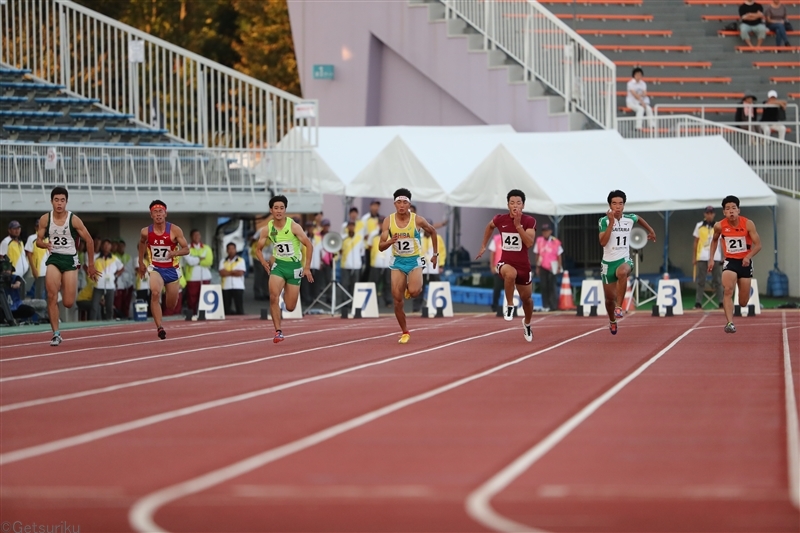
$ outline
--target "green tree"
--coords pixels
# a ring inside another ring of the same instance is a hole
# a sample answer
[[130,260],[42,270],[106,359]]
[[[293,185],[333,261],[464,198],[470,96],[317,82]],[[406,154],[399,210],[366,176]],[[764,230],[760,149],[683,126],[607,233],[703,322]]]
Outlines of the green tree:
[[292,37],[289,16],[286,0],[233,0],[233,5],[238,13],[238,38],[233,41],[233,49],[240,58],[234,67],[239,71],[274,86],[296,95],[302,95]]

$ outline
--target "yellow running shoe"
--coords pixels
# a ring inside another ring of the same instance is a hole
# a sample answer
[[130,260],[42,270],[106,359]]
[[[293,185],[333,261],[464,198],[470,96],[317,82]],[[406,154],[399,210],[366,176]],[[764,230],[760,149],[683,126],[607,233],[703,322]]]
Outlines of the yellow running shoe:
[[411,297],[411,295],[407,288],[405,291],[405,299],[410,299]]
[[403,333],[400,338],[398,342],[400,344],[405,344],[409,342],[410,338],[410,334],[408,333]]

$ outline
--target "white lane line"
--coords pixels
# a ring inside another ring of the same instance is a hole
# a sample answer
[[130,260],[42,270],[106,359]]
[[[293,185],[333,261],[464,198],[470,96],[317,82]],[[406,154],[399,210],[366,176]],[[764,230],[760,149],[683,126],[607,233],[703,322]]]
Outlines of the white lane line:
[[100,429],[34,446],[0,454],[0,465],[7,464],[84,444],[122,433],[149,426],[158,423],[247,400],[311,383],[335,377],[429,352],[443,349],[455,345],[512,330],[508,328],[488,333],[469,337],[437,346],[372,362],[362,364],[249,392],[193,405],[187,407],[164,412],[123,423],[105,427]]
[[541,532],[542,530],[511,520],[497,513],[491,506],[490,501],[542,457],[550,451],[577,427],[628,384],[641,374],[703,322],[708,315],[704,314],[695,324],[643,364],[562,424],[546,437],[484,483],[468,495],[465,503],[466,513],[480,524],[494,531],[509,532]]
[[[9,358],[0,360],[0,365],[7,362],[59,355],[63,355],[101,350],[114,349],[160,343],[166,344],[193,338],[197,338],[212,335],[220,335],[219,331],[208,332],[180,337],[172,337],[165,340],[158,339],[146,341],[115,345],[111,346],[106,344],[71,350],[62,350],[52,351],[45,353]],[[262,329],[257,327],[249,327],[230,330],[228,332],[251,331]]]
[[[85,397],[98,394],[113,392],[122,389],[186,377],[202,373],[236,367],[284,357],[293,355],[297,355],[331,347],[344,345],[396,335],[394,332],[377,336],[358,339],[337,344],[317,347],[245,361],[210,367],[163,376],[123,383],[82,391],[0,406],[0,413],[41,405]],[[412,332],[448,327],[469,317],[454,320],[444,324],[438,324],[429,327],[412,329]],[[297,336],[338,330],[340,327],[295,334]],[[536,320],[531,324],[543,321],[546,317]],[[362,329],[359,327],[352,327],[349,329]],[[375,329],[373,325],[368,329]]]
[[[28,379],[69,372],[130,363],[163,357],[167,357],[211,349],[219,349],[262,342],[268,342],[268,338],[264,337],[260,339],[230,344],[206,347],[141,357],[123,360],[92,364],[40,372],[0,378],[0,383]],[[339,331],[343,327],[325,328],[291,334],[291,337],[295,337],[332,331]],[[440,323],[432,326],[415,329],[411,332],[445,327],[469,318],[465,317],[445,323]],[[373,323],[365,326],[351,326],[347,329],[373,329],[377,326]],[[389,327],[393,324],[380,324],[376,327]],[[263,328],[246,328],[243,330],[260,330]],[[200,336],[219,333],[219,332],[196,335]],[[116,348],[126,346],[127,345],[121,345]],[[188,336],[182,338],[192,338]],[[152,341],[157,343],[162,341]]]
[[800,509],[800,433],[797,407],[790,354],[790,348],[788,336],[788,327],[786,327],[786,314],[785,311],[782,315],[783,327],[783,349],[786,416],[789,494],[791,502],[795,507]]
[[[143,332],[152,331],[152,327],[145,329],[128,329],[111,333],[106,333],[91,335],[87,335],[76,337],[68,336],[67,340],[72,341],[87,339],[92,339],[101,337],[114,336],[128,334],[142,333]],[[42,337],[39,341],[16,344],[8,345],[1,343],[2,348],[11,348],[37,345],[41,346],[47,342],[44,337],[45,336],[52,332],[45,331],[37,333],[27,333],[23,335],[38,335]],[[65,333],[75,331],[81,331],[79,330],[64,330]]]
[[[257,343],[263,343],[267,342],[266,336],[258,339],[234,343],[211,346],[207,346],[166,353],[121,360],[71,367],[15,376],[0,378],[0,383],[46,376],[70,372],[124,364],[178,355],[195,352],[233,347]],[[297,333],[291,336],[294,337],[339,330],[341,328],[329,328],[327,329],[310,331]]]
[[159,508],[178,499],[207,489],[257,469],[265,465],[324,442],[348,431],[355,429],[407,407],[424,401],[495,373],[499,371],[599,331],[605,331],[606,325],[570,338],[548,347],[436,388],[401,400],[322,430],[297,440],[263,452],[192,479],[161,489],[138,500],[129,511],[129,523],[134,530],[142,532],[165,532],[154,522],[154,515]]

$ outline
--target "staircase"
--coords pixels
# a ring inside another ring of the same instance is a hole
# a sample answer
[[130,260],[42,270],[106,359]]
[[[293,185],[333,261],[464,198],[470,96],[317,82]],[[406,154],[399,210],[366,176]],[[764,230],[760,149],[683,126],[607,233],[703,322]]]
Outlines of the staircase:
[[[653,105],[671,104],[676,107],[659,107],[659,114],[681,113],[701,116],[701,106],[705,106],[704,117],[719,122],[734,121],[735,107],[747,93],[756,96],[758,102],[763,102],[769,90],[775,90],[790,104],[787,110],[787,122],[797,122],[797,106],[800,102],[800,47],[774,48],[774,37],[768,36],[761,50],[749,50],[737,35],[722,31],[725,26],[738,18],[738,1],[725,4],[707,0],[605,0],[601,3],[591,0],[566,1],[562,0],[541,0],[544,5],[610,58],[618,66],[617,91],[619,112],[625,115],[625,87],[633,67],[642,66]],[[800,19],[796,9],[800,0],[783,1],[787,6],[796,26],[800,27]],[[791,125],[787,140],[797,141],[797,127]],[[800,31],[789,37],[793,44],[800,44]]]
[[[524,87],[527,100],[531,102],[546,102],[550,117],[566,117],[569,130],[593,129],[613,127],[613,111],[594,87],[581,85],[580,76],[571,59],[564,50],[565,45],[572,49],[574,56],[581,56],[581,46],[571,36],[558,27],[564,25],[539,7],[523,3],[492,2],[480,3],[463,0],[411,0],[412,8],[428,8],[429,22],[444,25],[448,38],[464,38],[466,47],[471,54],[481,54],[487,57],[487,67],[491,70],[503,69],[507,71],[508,84],[515,87]],[[598,73],[597,80],[605,93],[611,77],[606,72],[614,66],[597,61],[593,68]],[[549,76],[541,77],[531,65],[544,68],[546,62]],[[550,40],[547,45],[537,41],[535,36],[547,33]]]

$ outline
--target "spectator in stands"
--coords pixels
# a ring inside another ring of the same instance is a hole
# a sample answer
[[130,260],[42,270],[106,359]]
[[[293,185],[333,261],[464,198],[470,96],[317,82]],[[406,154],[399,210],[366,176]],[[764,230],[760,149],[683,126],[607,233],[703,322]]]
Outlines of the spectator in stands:
[[632,79],[628,81],[627,85],[626,106],[636,113],[635,129],[642,130],[642,117],[646,114],[648,118],[648,124],[651,129],[654,128],[654,122],[652,109],[650,105],[650,100],[647,94],[647,85],[643,78],[643,70],[638,67],[633,69],[632,74]]
[[219,262],[219,272],[221,279],[224,311],[226,315],[244,315],[243,301],[244,286],[244,278],[246,271],[246,266],[243,258],[237,255],[236,243],[231,242],[226,245],[227,257]]
[[[25,246],[25,251],[27,259],[29,263],[34,283],[34,291],[33,298],[46,300],[46,286],[45,281],[47,266],[45,264],[50,255],[48,250],[35,246],[37,235],[39,220],[34,224],[34,230],[33,234],[29,236]],[[46,236],[44,240],[46,243],[48,239]]]
[[787,34],[788,15],[786,6],[781,5],[780,0],[773,0],[771,5],[767,6],[764,11],[766,19],[766,24],[767,28],[775,33],[776,39],[776,46],[790,46]]
[[[371,264],[369,279],[368,281],[375,283],[377,294],[381,296],[384,306],[389,307],[393,305],[391,293],[391,272],[389,268],[393,254],[391,246],[382,252],[379,249],[380,231],[372,237],[372,247],[370,248]],[[383,222],[384,216],[379,219],[379,230]]]
[[778,93],[774,90],[770,90],[762,112],[761,120],[762,124],[762,130],[765,135],[770,136],[773,131],[777,132],[779,140],[784,140],[787,130],[786,126],[779,123],[785,121],[787,101],[777,99]]
[[492,311],[496,312],[502,309],[501,305],[498,305],[498,301],[501,293],[504,289],[504,282],[502,276],[496,275],[496,268],[502,253],[502,235],[499,233],[495,233],[487,248],[491,252],[490,263],[490,272],[494,281],[492,301]]
[[[124,266],[120,260],[111,254],[112,242],[105,238],[101,243],[100,254],[95,260],[95,268],[100,274],[93,292],[92,299],[91,320],[114,320],[114,302],[117,278],[123,274]],[[101,299],[103,303],[102,312],[101,314]]]
[[341,233],[344,238],[347,233],[348,229],[348,224],[353,221],[354,227],[354,232],[362,235],[362,239],[365,236],[364,231],[365,225],[364,221],[359,218],[359,212],[357,207],[351,207],[348,216],[348,220],[342,224]]
[[[425,259],[425,266],[423,269],[423,288],[427,287],[431,281],[436,282],[441,281],[440,272],[446,260],[446,248],[442,236],[437,234],[437,239],[439,254],[435,268],[432,263],[433,250],[431,234],[427,232],[423,232],[422,245],[421,247],[422,255]],[[413,312],[419,312],[423,306],[423,296],[424,290],[412,301],[412,308]]]
[[13,318],[19,320],[27,320],[33,316],[36,312],[32,306],[23,304],[20,292],[22,285],[22,278],[15,274],[15,268],[9,260],[3,259],[0,265],[0,270],[5,284],[2,294],[6,296]]
[[[706,282],[710,249],[714,231],[715,210],[713,206],[707,206],[704,211],[704,220],[698,222],[693,233],[694,241],[693,263],[695,270],[696,294],[695,309],[702,309],[704,291]],[[722,307],[723,289],[721,282],[722,275],[721,246],[718,246],[715,253],[711,285],[716,294],[719,307]]]
[[115,307],[119,317],[127,319],[129,316],[134,288],[134,282],[136,275],[133,265],[133,260],[130,254],[126,254],[126,242],[120,238],[116,243],[115,251],[111,253],[120,260],[124,267],[123,272],[117,280],[117,290],[115,296]]
[[741,107],[736,108],[735,118],[736,126],[747,131],[757,131],[754,123],[758,121],[758,108],[754,107],[757,98],[753,95],[746,94],[741,101]]
[[186,300],[186,307],[191,311],[193,315],[197,314],[201,285],[211,283],[211,268],[213,264],[213,253],[210,246],[202,243],[201,235],[200,231],[196,229],[191,229],[190,236],[191,241],[189,245],[190,251],[189,255],[182,256],[181,261],[183,268],[183,274],[187,282]]
[[363,233],[359,233],[356,228],[359,221],[350,219],[346,225],[346,231],[343,236],[342,247],[340,252],[341,280],[342,285],[351,296],[354,294],[354,285],[359,279],[363,264],[364,242],[364,237]]
[[545,310],[558,310],[557,282],[557,274],[562,271],[562,260],[563,248],[560,240],[552,235],[553,231],[550,223],[544,223],[541,227],[542,234],[535,240],[533,252],[536,256],[535,274],[540,278],[540,290]]
[[21,225],[17,220],[12,220],[8,226],[8,236],[3,239],[0,243],[0,260],[7,259],[11,263],[15,270],[15,275],[22,277],[26,274],[29,268],[28,260],[24,249],[25,247],[21,239]]
[[761,46],[766,35],[767,29],[765,22],[764,10],[762,5],[751,0],[746,0],[739,6],[740,26],[740,36],[746,42],[748,46],[753,47],[751,39],[751,35],[755,35],[757,39],[757,47]]

